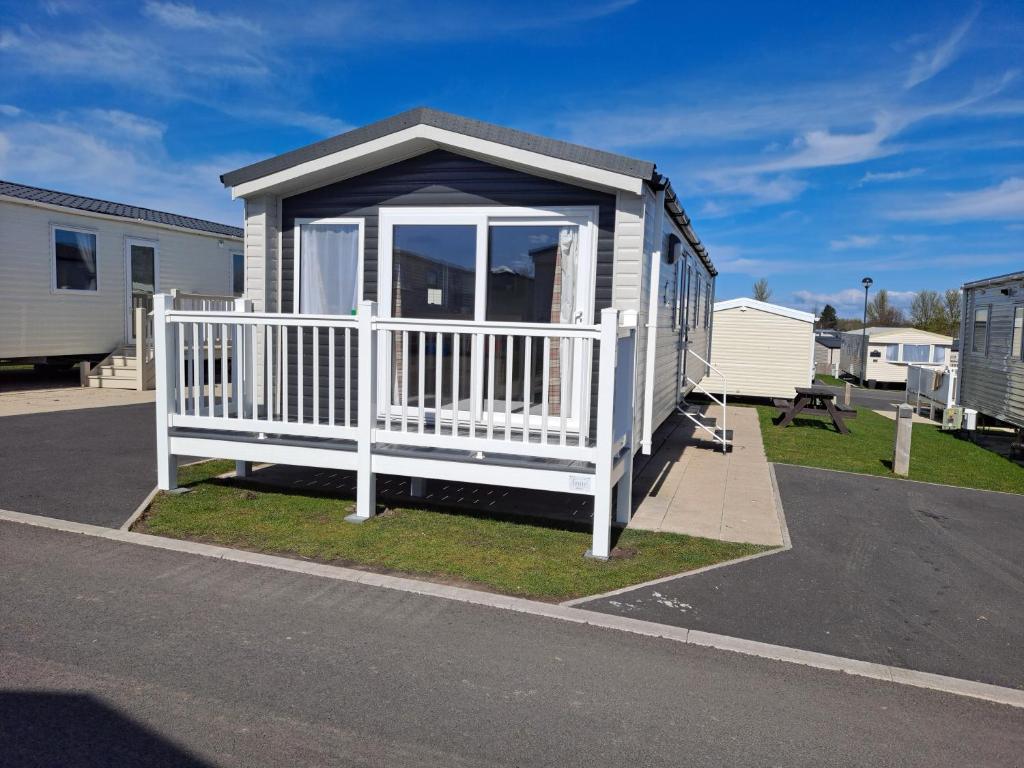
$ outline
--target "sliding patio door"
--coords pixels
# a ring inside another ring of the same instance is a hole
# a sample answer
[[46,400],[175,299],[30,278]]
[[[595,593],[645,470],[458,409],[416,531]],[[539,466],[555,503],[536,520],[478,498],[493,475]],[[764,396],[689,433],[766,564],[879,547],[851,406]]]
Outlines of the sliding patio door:
[[[469,209],[381,209],[379,237],[381,315],[424,320],[493,321],[511,323],[577,324],[593,322],[593,212],[589,210]],[[419,333],[409,333],[406,351],[399,336],[381,351],[384,381],[391,382],[389,403],[399,403],[398,385],[408,365],[408,382],[418,382],[423,358],[425,389],[422,404],[411,386],[408,405],[413,411],[424,408],[429,419],[440,410],[467,419],[475,402],[475,418],[480,418],[487,404],[483,395],[490,390],[489,349],[485,351],[483,339],[462,335],[456,349],[453,337],[424,336],[425,351],[421,357]],[[545,355],[538,349],[532,352],[529,370],[524,364],[526,356],[522,337],[510,340],[501,334],[494,341],[495,409],[497,422],[504,424],[506,409],[513,425],[540,424]],[[557,423],[564,416],[570,430],[580,430],[586,423],[581,393],[586,381],[583,343],[553,338],[547,355],[549,419]],[[508,380],[515,395],[507,405],[503,399]],[[459,369],[458,392],[453,392],[453,369]],[[529,392],[529,409],[525,407],[524,392]],[[440,368],[441,390],[435,391]]]

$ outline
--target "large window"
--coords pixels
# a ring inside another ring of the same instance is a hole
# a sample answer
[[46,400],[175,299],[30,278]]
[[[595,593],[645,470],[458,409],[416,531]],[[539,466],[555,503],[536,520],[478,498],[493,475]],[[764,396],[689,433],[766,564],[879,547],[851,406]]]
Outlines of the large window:
[[989,307],[984,307],[975,309],[972,332],[972,343],[971,350],[975,353],[987,354],[988,348],[988,331],[989,311]]
[[885,345],[886,350],[885,355],[886,362],[899,362],[899,344],[890,343]]
[[1011,353],[1016,359],[1020,360],[1024,359],[1024,305],[1019,305],[1014,308],[1013,324],[1011,344]]
[[933,363],[945,363],[947,360],[947,354],[950,347],[940,345],[936,345],[933,347],[932,360]]
[[95,233],[75,229],[54,227],[53,231],[54,285],[55,290],[80,291],[98,291],[97,267],[97,239]]
[[902,344],[902,351],[903,355],[902,360],[906,363],[925,363],[929,362],[930,356],[930,345],[926,344]]

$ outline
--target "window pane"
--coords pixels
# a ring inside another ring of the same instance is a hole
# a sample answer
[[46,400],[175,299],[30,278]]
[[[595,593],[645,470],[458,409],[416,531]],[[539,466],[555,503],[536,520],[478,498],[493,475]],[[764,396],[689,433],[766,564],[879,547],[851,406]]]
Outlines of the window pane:
[[55,247],[55,271],[56,287],[60,289],[97,291],[96,234],[60,229],[54,229]]
[[244,255],[240,253],[232,254],[232,274],[233,294],[236,296],[242,296],[245,291]]
[[920,363],[929,361],[930,351],[930,345],[903,344],[903,361],[909,363]]
[[950,347],[935,345],[933,348],[932,362],[939,363],[944,363],[947,358],[947,351]]
[[972,337],[972,352],[983,353],[987,352],[987,335],[988,307],[975,310]]
[[345,315],[354,314],[358,298],[358,260],[359,256],[358,227],[355,223],[316,223],[300,225],[300,283],[299,312],[310,314]]
[[1013,356],[1019,359],[1024,358],[1024,306],[1016,306],[1014,312],[1014,316],[1011,348]]
[[886,344],[886,360],[890,362],[897,362],[899,359],[899,344]]
[[[467,320],[474,319],[476,262],[476,227],[472,225],[417,225],[393,226],[392,311],[394,317]],[[425,391],[422,407],[452,409],[453,365],[455,353],[452,336],[442,337],[440,350],[434,334],[425,334],[423,345]],[[459,358],[459,410],[469,410],[471,339],[464,334],[460,339]],[[419,333],[410,333],[408,354],[410,405],[420,407],[418,391],[420,348]],[[397,334],[393,337],[392,350],[393,381],[396,388],[401,380],[403,358],[402,337]],[[439,365],[441,372],[442,388],[440,394],[436,390],[436,374]],[[392,392],[393,402],[400,402],[400,393],[396,390]]]

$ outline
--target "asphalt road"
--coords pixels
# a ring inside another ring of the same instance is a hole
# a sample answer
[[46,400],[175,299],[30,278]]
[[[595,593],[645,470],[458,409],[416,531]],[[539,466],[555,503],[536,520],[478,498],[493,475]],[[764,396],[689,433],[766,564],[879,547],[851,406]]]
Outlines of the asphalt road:
[[152,403],[2,417],[0,421],[0,508],[117,528],[129,517],[155,485],[155,417]]
[[[906,392],[901,389],[870,389],[853,386],[851,394],[851,401],[854,406],[869,408],[875,410],[895,411],[898,405],[905,402]],[[841,403],[844,396],[845,388],[823,385],[836,392]]]
[[585,608],[798,648],[1012,687],[1024,687],[1024,497],[790,466],[775,465],[793,550],[583,604]]
[[1015,765],[1024,753],[1024,710],[793,665],[449,601],[0,522],[0,762],[20,766],[215,766],[343,765],[402,766],[716,766]]

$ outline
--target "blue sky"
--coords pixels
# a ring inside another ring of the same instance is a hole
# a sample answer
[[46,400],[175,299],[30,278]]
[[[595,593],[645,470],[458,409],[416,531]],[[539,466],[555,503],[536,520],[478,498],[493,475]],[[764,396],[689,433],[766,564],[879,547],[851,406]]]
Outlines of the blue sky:
[[670,176],[720,270],[719,299],[748,294],[754,278],[767,277],[777,302],[812,309],[830,301],[846,314],[859,315],[860,279],[867,273],[905,305],[917,289],[954,287],[967,280],[1024,268],[1024,5],[1017,3],[824,3],[781,10],[775,3],[691,3],[600,0],[585,4],[547,2],[424,2],[204,3],[172,2],[106,3],[47,0],[36,3],[0,2],[0,177],[235,223],[242,214],[217,179],[224,171],[417,105],[426,105],[651,160]]

